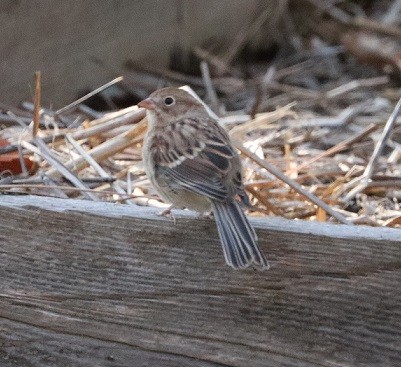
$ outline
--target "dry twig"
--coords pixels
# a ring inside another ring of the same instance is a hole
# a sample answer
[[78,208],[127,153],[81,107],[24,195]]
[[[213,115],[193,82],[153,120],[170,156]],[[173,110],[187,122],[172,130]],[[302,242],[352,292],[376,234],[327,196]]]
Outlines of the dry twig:
[[400,98],[392,113],[387,121],[382,134],[375,147],[375,149],[364,172],[362,176],[357,179],[358,185],[346,195],[345,200],[346,201],[353,199],[356,195],[364,190],[368,185],[374,170],[377,162],[388,139],[396,122],[396,120],[401,108],[401,98]]
[[275,167],[266,161],[261,159],[255,154],[250,151],[243,146],[241,142],[234,141],[235,146],[246,156],[254,161],[259,165],[288,185],[300,194],[319,207],[320,207],[340,222],[346,224],[350,224],[344,216],[334,210],[323,201],[303,188],[303,187],[288,177]]
[[35,85],[34,106],[33,127],[33,137],[34,139],[37,135],[39,127],[40,111],[41,90],[41,73],[42,72],[39,71],[35,72]]

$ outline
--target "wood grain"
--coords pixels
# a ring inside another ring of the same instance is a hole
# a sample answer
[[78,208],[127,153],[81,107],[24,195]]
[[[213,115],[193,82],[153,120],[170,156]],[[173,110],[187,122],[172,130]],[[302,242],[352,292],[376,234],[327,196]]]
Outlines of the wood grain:
[[0,366],[146,366],[150,365],[171,366],[397,366],[401,364],[401,242],[399,230],[289,221],[275,218],[252,219],[260,238],[260,244],[272,262],[272,269],[266,272],[253,270],[235,271],[225,265],[213,220],[197,219],[191,213],[177,211],[175,225],[171,220],[157,216],[154,209],[84,201],[18,196],[0,196]]

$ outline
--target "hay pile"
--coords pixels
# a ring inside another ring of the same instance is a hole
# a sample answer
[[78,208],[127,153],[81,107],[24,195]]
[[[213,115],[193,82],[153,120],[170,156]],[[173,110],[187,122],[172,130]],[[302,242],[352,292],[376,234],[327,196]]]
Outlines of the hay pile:
[[[200,75],[190,75],[174,70],[163,70],[130,64],[123,81],[115,80],[91,94],[100,95],[115,111],[97,111],[85,105],[89,98],[84,98],[58,111],[36,108],[28,102],[18,108],[2,105],[0,116],[0,192],[4,194],[30,194],[163,207],[145,177],[141,157],[142,138],[146,129],[145,112],[135,106],[121,109],[113,105],[117,95],[126,92],[138,101],[153,90],[167,85],[180,86],[187,83],[205,100],[229,131],[244,159],[246,187],[255,207],[254,215],[276,215],[288,218],[326,221],[333,220],[346,223],[401,227],[401,120],[398,116],[400,93],[400,42],[401,28],[393,14],[400,1],[388,2],[386,6],[371,8],[371,14],[363,14],[364,8],[354,3],[350,11],[350,3],[325,8],[324,2],[304,0],[278,11],[279,20],[292,26],[292,47],[284,47],[259,57],[253,52],[250,39],[266,31],[267,13],[263,12],[218,53],[214,44],[193,48],[193,56]],[[300,27],[297,18],[303,12],[310,14]],[[307,8],[298,9],[299,3],[307,3]],[[37,107],[40,84],[37,80]]]

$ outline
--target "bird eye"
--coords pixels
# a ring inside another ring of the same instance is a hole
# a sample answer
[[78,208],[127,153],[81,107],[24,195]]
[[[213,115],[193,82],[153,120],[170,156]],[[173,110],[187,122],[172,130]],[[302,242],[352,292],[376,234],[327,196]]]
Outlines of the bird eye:
[[169,96],[164,99],[164,103],[166,106],[170,106],[174,104],[175,103],[175,99],[173,97]]

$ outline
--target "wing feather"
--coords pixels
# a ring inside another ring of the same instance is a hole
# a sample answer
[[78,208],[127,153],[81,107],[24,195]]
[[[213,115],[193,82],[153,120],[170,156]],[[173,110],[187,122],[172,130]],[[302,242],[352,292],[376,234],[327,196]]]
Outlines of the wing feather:
[[[230,143],[226,132],[214,120],[206,119],[185,118],[184,125],[180,119],[164,128],[169,130],[162,133],[154,140],[156,145],[154,157],[157,175],[161,175],[164,180],[169,180],[176,189],[184,188],[208,197],[212,200],[224,201],[228,196],[237,191],[235,181],[228,177],[234,161],[239,161],[238,155]],[[167,140],[165,136],[173,136],[173,139]]]

